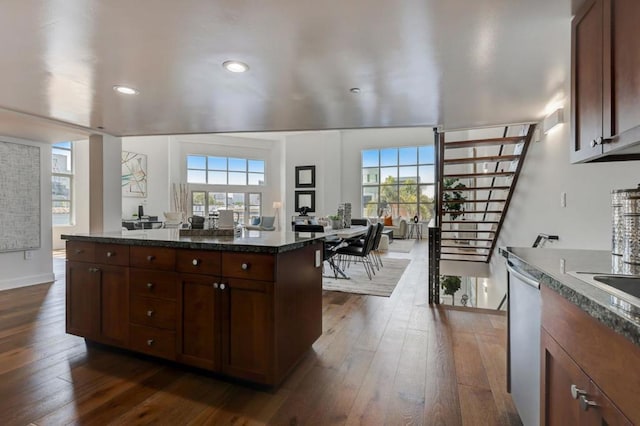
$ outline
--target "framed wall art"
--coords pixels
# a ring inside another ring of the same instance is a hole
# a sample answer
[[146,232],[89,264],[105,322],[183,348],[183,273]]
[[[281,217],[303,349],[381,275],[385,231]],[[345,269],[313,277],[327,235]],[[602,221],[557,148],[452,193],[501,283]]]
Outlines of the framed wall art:
[[315,212],[315,191],[295,191],[295,212],[301,212],[305,207],[305,213],[310,212]]
[[296,188],[315,188],[315,166],[295,166],[295,184]]
[[41,166],[40,159],[40,147],[0,141],[0,201],[0,245],[0,252],[19,251],[40,248],[41,244],[40,236],[41,232],[40,175]]
[[121,163],[122,167],[122,195],[128,197],[147,198],[147,156],[144,154],[140,154],[126,151],[122,151]]

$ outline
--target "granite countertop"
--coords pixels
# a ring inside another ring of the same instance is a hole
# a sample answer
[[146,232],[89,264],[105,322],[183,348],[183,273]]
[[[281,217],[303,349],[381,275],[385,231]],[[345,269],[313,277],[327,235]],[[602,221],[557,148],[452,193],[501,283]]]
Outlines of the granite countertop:
[[[500,251],[516,268],[524,271],[580,308],[589,315],[640,347],[640,318],[610,304],[611,295],[598,287],[572,276],[568,272],[586,272],[602,274],[620,274],[619,257],[613,258],[609,251],[566,249],[522,248],[509,247]],[[564,269],[561,268],[561,259],[564,259]]]
[[62,239],[76,241],[85,241],[102,243],[179,248],[199,249],[204,250],[218,250],[242,252],[267,253],[280,253],[294,250],[312,244],[317,240],[324,239],[325,235],[321,233],[297,233],[289,231],[251,231],[243,230],[241,237],[225,236],[181,236],[178,229],[145,229],[147,230],[123,231],[112,233],[90,234],[66,234],[61,236]]

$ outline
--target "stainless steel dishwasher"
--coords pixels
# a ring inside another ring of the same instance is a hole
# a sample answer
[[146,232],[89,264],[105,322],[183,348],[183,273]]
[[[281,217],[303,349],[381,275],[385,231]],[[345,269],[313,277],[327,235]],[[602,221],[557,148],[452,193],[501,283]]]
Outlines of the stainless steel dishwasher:
[[541,423],[539,417],[540,405],[540,351],[541,304],[540,287],[539,282],[522,271],[516,270],[512,264],[507,261],[509,296],[508,314],[509,322],[509,341],[508,345],[509,373],[509,387],[511,395],[522,421],[525,426],[537,426]]

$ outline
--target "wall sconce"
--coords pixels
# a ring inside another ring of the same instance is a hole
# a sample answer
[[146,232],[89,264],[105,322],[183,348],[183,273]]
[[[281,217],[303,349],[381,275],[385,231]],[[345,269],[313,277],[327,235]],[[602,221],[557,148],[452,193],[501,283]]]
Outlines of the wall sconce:
[[279,210],[282,206],[282,203],[279,201],[274,201],[272,205],[272,206],[275,211],[275,215],[274,213],[275,218],[276,228],[277,231],[280,231],[279,221],[279,217],[278,212],[279,214]]
[[563,108],[558,108],[550,114],[543,119],[542,126],[544,134],[548,134],[551,130],[559,124],[563,123],[564,119],[563,114]]

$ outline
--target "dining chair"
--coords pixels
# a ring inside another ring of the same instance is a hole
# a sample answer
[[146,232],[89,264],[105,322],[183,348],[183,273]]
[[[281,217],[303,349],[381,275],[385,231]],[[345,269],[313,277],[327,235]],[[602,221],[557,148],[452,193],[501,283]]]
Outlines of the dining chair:
[[375,272],[375,268],[369,256],[371,249],[372,249],[375,237],[378,227],[371,225],[368,230],[362,243],[362,246],[354,242],[345,247],[338,249],[337,252],[340,257],[340,263],[343,265],[348,265],[351,261],[362,263],[369,278],[371,280]]

